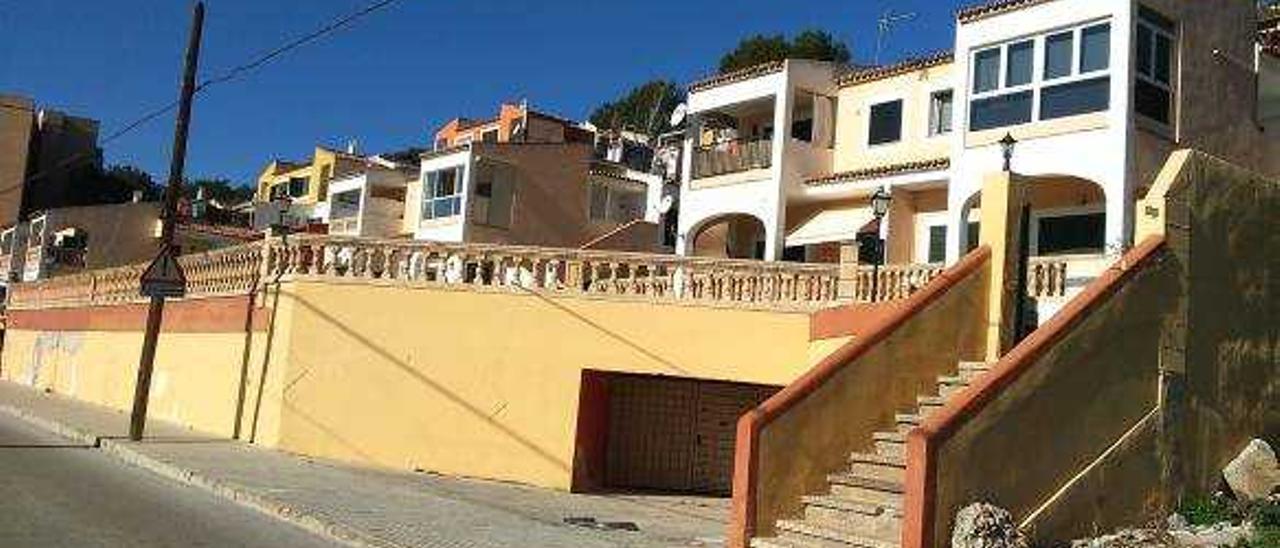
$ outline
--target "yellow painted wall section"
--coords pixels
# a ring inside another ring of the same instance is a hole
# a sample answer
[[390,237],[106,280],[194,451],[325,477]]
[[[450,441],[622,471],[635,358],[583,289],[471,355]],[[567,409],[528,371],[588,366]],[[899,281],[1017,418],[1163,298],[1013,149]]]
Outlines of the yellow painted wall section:
[[[950,153],[950,141],[946,135],[930,136],[928,124],[931,93],[951,88],[953,64],[948,63],[895,76],[844,87],[839,90],[834,167],[836,172],[853,171],[867,168],[948,157]],[[903,116],[902,139],[896,143],[872,146],[868,144],[870,111],[873,105],[899,99],[903,101]]]
[[[141,332],[63,331],[8,330],[5,335],[1,376],[5,380],[49,391],[127,412],[131,408],[142,337]],[[169,333],[162,336],[158,348],[149,404],[149,417],[175,422],[211,434],[230,437],[233,433],[245,337],[244,333]],[[262,337],[256,336],[251,361],[260,355]]]
[[583,298],[299,282],[285,285],[281,310],[293,307],[287,371],[284,380],[278,447],[290,451],[360,463],[508,480],[561,489],[570,488],[581,372],[585,369],[630,372],[784,385],[808,369],[808,314],[780,313]]

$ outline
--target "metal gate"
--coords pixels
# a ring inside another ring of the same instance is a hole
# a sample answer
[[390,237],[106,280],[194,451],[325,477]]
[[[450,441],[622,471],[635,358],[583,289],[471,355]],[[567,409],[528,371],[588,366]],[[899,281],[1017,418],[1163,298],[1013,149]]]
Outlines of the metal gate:
[[669,377],[611,374],[608,381],[609,408],[606,477],[610,487],[716,494],[727,494],[731,490],[736,427],[738,417],[777,391],[776,387]]

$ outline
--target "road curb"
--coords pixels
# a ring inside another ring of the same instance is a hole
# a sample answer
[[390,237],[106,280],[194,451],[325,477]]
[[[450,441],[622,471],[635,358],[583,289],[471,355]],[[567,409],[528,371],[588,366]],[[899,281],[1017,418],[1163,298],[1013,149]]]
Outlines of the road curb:
[[96,435],[83,429],[36,414],[28,409],[0,402],[0,411],[54,434],[77,441],[100,451],[114,459],[172,480],[201,489],[218,497],[275,518],[323,537],[356,548],[411,548],[375,537],[352,527],[320,518],[308,512],[254,493],[251,489],[232,483],[208,477],[200,473],[148,455],[133,448],[134,442]]

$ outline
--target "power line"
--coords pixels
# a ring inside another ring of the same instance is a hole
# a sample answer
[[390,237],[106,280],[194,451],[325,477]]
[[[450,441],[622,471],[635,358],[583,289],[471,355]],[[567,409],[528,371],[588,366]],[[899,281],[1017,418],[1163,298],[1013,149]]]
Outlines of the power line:
[[[314,31],[266,52],[245,63],[236,66],[214,77],[207,79],[196,87],[197,94],[213,86],[234,80],[262,67],[284,54],[350,25],[356,21],[394,4],[400,0],[378,0],[356,11],[334,20]],[[174,110],[178,104],[176,100],[165,105],[147,112],[100,140],[98,148],[125,136],[142,126]],[[0,189],[0,196],[12,192],[29,183],[47,176],[54,171],[62,170],[97,156],[99,151],[81,152],[66,158],[55,166],[36,173],[26,178],[18,185]],[[11,107],[15,110],[34,111],[34,109]]]

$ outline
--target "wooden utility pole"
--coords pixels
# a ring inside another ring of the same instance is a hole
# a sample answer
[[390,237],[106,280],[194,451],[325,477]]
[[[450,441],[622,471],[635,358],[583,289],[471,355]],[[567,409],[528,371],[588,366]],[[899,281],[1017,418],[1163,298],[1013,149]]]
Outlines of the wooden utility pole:
[[[162,230],[159,261],[167,256],[171,261],[178,253],[174,245],[177,216],[177,208],[183,178],[193,97],[196,90],[196,79],[205,7],[203,1],[196,1],[194,7],[176,121],[169,178],[164,196],[164,208],[162,214]],[[145,336],[138,371],[130,427],[130,440],[141,441],[145,427],[151,379],[165,301],[164,294],[151,294]]]

